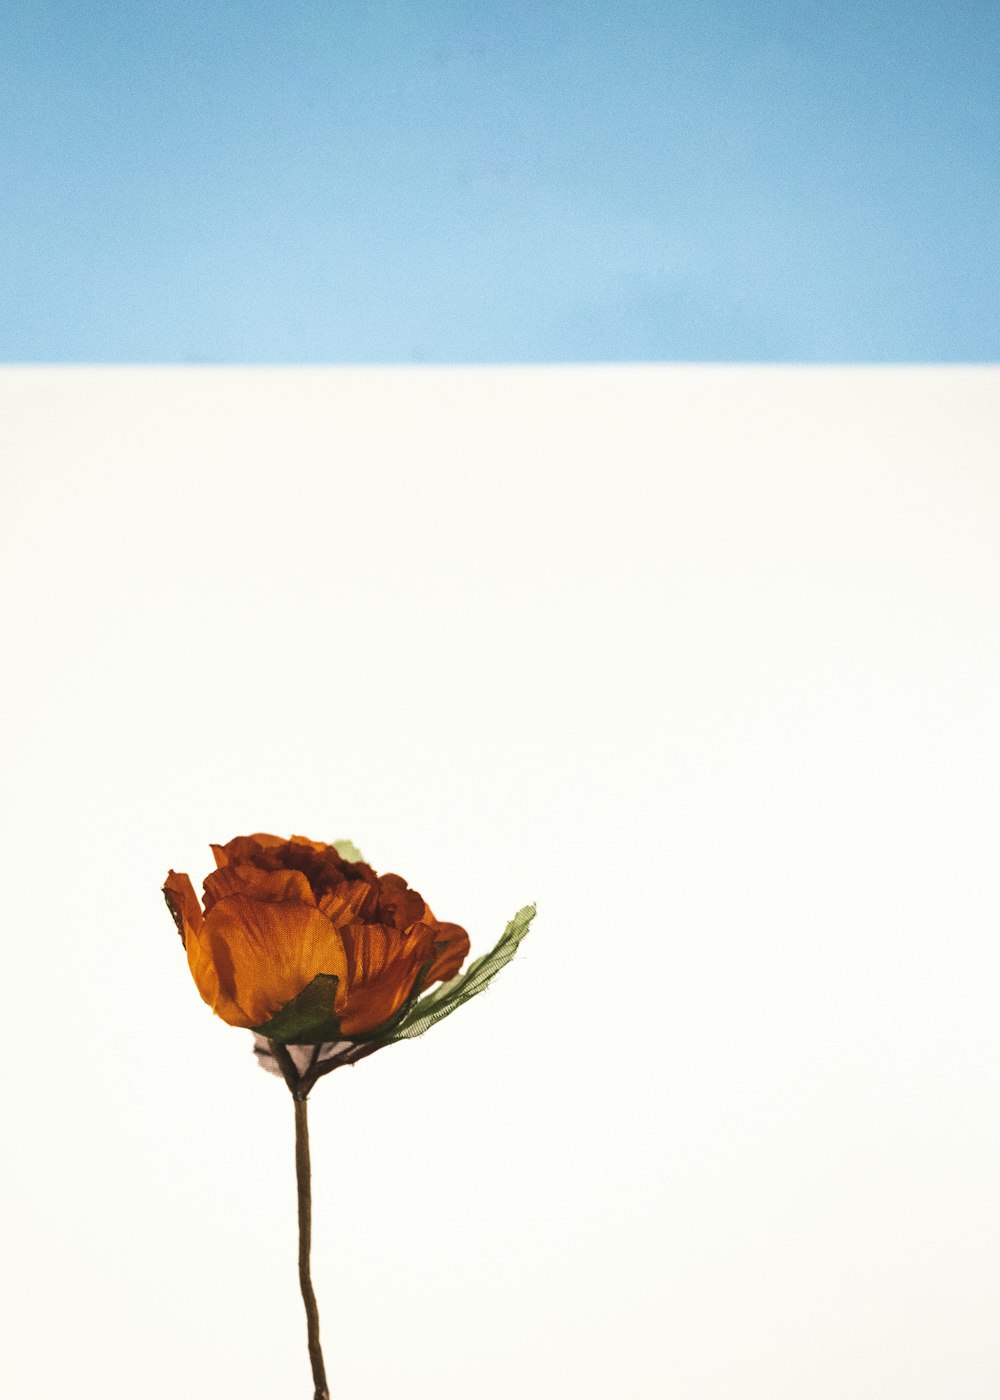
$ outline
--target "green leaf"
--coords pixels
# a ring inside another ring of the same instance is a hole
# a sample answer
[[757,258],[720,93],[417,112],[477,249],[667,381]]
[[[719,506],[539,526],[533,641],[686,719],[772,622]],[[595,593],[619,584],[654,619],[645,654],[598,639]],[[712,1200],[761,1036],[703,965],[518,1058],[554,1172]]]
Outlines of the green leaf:
[[253,1028],[258,1034],[285,1044],[318,1044],[341,1040],[339,1024],[333,1010],[334,998],[339,980],[336,975],[318,974],[300,993],[283,1007],[268,1022]]
[[498,943],[491,951],[470,964],[466,971],[411,1003],[391,1034],[386,1037],[387,1043],[418,1036],[485,989],[500,970],[512,959],[536,914],[536,906],[530,905],[521,909],[508,924]]
[[344,839],[333,842],[334,848],[342,859],[354,863],[364,863],[364,858],[361,852],[350,840]]

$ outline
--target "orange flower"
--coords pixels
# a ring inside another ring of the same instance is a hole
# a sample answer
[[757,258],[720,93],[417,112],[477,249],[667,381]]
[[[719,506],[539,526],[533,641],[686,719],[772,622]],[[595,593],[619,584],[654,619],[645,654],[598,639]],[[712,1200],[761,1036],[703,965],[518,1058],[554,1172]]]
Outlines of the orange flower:
[[218,868],[204,880],[204,911],[188,876],[170,871],[163,891],[184,943],[192,976],[204,1001],[229,1025],[255,1029],[277,1041],[308,1044],[387,1031],[416,995],[431,983],[455,978],[470,948],[468,934],[457,925],[437,921],[421,896],[396,874],[378,876],[364,861],[347,859],[334,847],[296,836],[288,840],[263,833],[213,846]]

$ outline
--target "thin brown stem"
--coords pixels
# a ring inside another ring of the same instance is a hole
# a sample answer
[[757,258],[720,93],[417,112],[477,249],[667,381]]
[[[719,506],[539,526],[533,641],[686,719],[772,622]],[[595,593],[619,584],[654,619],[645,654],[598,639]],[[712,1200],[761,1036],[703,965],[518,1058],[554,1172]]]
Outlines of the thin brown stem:
[[296,1133],[296,1170],[298,1193],[299,1253],[299,1279],[307,1320],[308,1347],[315,1388],[314,1400],[331,1400],[320,1343],[318,1306],[310,1275],[311,1226],[311,1177],[307,1113],[308,1101],[304,1094],[293,1091]]
[[347,1064],[354,1064],[381,1049],[384,1044],[380,1039],[357,1046],[352,1046],[327,1060],[320,1060],[303,1075],[303,1092],[308,1093],[317,1080]]
[[277,1040],[269,1040],[268,1044],[289,1089],[293,1096],[297,1096],[300,1090],[301,1080],[295,1063],[286,1046]]

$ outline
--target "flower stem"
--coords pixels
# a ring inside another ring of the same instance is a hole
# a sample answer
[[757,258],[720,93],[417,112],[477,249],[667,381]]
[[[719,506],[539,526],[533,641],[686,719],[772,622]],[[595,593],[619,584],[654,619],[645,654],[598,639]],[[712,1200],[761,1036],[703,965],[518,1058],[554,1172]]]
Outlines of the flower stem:
[[319,1338],[319,1313],[310,1273],[311,1228],[311,1176],[308,1129],[307,1098],[296,1093],[293,1097],[295,1113],[296,1149],[296,1170],[298,1194],[299,1254],[299,1272],[300,1284],[307,1320],[308,1347],[315,1388],[314,1400],[331,1400]]

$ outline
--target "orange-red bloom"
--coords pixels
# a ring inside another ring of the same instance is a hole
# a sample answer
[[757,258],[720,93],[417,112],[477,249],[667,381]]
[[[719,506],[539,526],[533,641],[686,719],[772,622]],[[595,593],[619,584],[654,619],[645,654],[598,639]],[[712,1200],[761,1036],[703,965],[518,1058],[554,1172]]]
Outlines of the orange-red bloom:
[[204,1000],[229,1025],[265,1029],[276,1015],[314,983],[315,997],[332,999],[332,1005],[312,1008],[317,1035],[303,1033],[303,1039],[330,1038],[329,1023],[346,1037],[369,1034],[393,1019],[424,986],[455,977],[470,948],[468,934],[457,925],[437,921],[421,896],[396,874],[377,875],[366,863],[344,859],[334,847],[296,836],[288,840],[263,833],[213,846],[218,868],[204,880],[204,911],[188,876],[170,871],[163,890],[183,940],[194,980]]

